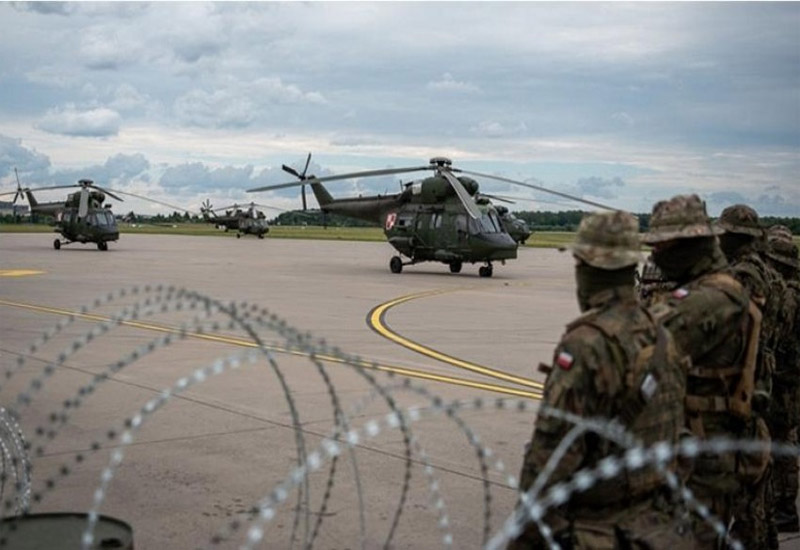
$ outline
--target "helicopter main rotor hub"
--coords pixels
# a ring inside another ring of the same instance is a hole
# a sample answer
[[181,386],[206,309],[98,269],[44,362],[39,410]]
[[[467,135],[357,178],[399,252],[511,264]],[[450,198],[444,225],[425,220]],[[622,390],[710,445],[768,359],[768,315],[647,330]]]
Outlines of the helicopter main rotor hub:
[[449,158],[443,157],[434,157],[430,159],[430,163],[431,167],[438,168],[448,168],[452,166],[452,162]]

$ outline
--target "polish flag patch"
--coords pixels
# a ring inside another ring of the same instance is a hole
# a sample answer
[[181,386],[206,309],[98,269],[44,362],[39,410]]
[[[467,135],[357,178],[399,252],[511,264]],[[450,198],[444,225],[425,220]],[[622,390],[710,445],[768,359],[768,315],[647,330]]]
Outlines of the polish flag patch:
[[569,370],[573,365],[574,359],[572,355],[564,351],[561,351],[556,358],[556,362],[559,367],[565,370]]
[[689,291],[687,289],[683,288],[679,288],[675,290],[674,290],[672,294],[673,297],[678,299],[682,299],[689,295]]

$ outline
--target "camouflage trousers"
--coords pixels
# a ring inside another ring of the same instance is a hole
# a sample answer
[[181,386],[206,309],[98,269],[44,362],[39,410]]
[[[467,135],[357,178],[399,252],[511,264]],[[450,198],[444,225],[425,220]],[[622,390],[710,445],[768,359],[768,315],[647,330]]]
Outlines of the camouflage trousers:
[[[787,444],[798,448],[798,424],[800,424],[800,396],[796,384],[784,383],[776,386],[771,405],[770,428],[773,440],[777,443]],[[775,497],[776,512],[784,516],[795,517],[797,512],[795,503],[798,495],[798,467],[797,456],[776,455],[772,457],[774,463],[773,484],[773,490]]]
[[[600,506],[592,513],[582,517],[572,519],[564,529],[556,529],[554,539],[563,550],[691,550],[696,548],[691,526],[686,522],[654,507],[652,503],[646,502],[615,511],[606,511]],[[535,525],[530,525],[522,535],[508,545],[507,550],[543,550],[549,548]]]
[[755,484],[744,488],[740,496],[735,503],[733,513],[735,518],[731,535],[738,540],[748,549],[767,549],[773,547],[770,543],[771,530],[777,544],[777,532],[774,527],[772,509],[773,500],[771,491],[772,471],[771,465],[765,472],[762,478]]
[[[798,470],[798,456],[774,455],[773,489],[777,511],[790,515],[797,515],[796,502],[798,495]],[[794,427],[785,434],[775,434],[775,441],[798,448],[798,428]]]

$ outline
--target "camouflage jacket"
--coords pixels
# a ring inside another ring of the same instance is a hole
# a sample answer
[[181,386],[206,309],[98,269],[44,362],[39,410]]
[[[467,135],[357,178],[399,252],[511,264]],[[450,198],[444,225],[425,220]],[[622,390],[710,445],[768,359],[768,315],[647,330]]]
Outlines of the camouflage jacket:
[[748,291],[752,300],[759,306],[762,314],[762,324],[760,341],[763,347],[771,351],[774,349],[781,298],[785,291],[783,280],[779,273],[773,268],[755,251],[750,251],[735,259],[731,264],[732,274]]
[[797,386],[800,382],[800,280],[791,279],[786,282],[780,302],[781,306],[778,315],[775,350],[776,354],[776,379],[782,384],[790,384]]
[[[587,418],[618,419],[645,445],[664,440],[674,442],[683,426],[683,401],[685,390],[685,365],[680,364],[671,336],[663,329],[659,340],[655,321],[648,311],[637,302],[632,288],[621,287],[594,295],[590,303],[594,307],[569,325],[557,348],[546,380],[543,404],[562,411]],[[598,505],[611,514],[615,504],[647,498],[663,481],[657,473],[646,469],[633,474],[626,474],[595,486],[584,493],[576,495],[564,507],[565,516],[573,518]],[[536,421],[533,437],[525,457],[521,477],[521,490],[529,489],[558,445],[574,426],[570,422],[540,414]],[[619,448],[597,434],[588,432],[578,437],[558,464],[547,485],[564,480],[581,469],[594,466],[602,457],[619,453]]]
[[[763,438],[762,421],[755,419],[752,410],[761,315],[745,288],[724,268],[709,271],[672,291],[664,302],[675,311],[664,323],[673,335],[679,351],[689,354],[693,363],[687,375],[686,417],[689,429],[698,437]],[[689,483],[693,490],[702,494],[734,494],[744,484],[750,483],[761,475],[766,465],[763,456],[729,454],[704,456],[697,459]]]
[[775,370],[775,348],[777,344],[779,328],[778,319],[781,307],[781,301],[786,291],[782,276],[754,249],[747,249],[731,264],[732,274],[748,291],[751,298],[758,306],[762,315],[755,379],[756,409],[761,415],[766,412],[770,398],[773,392],[773,377]]

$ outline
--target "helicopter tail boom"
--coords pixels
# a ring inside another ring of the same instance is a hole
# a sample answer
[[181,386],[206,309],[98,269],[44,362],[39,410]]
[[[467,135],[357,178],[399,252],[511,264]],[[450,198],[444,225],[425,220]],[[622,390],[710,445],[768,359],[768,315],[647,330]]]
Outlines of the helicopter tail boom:
[[320,183],[314,183],[310,184],[315,197],[320,207],[323,209],[328,205],[334,202],[335,200],[325,187]]

